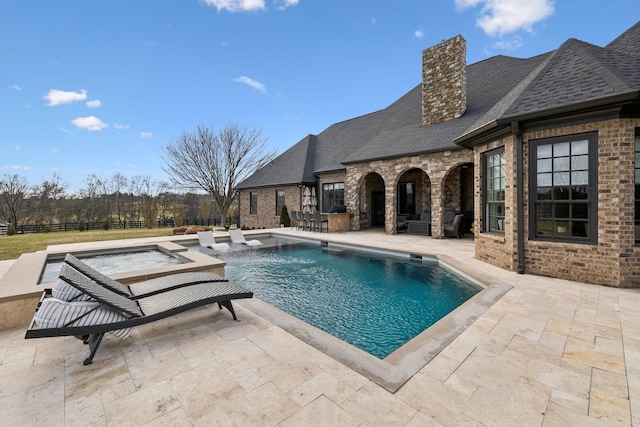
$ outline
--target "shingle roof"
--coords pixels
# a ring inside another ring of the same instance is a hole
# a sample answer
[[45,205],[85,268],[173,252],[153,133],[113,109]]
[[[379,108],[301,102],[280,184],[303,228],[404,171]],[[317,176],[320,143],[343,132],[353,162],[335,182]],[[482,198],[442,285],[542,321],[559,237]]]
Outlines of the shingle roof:
[[527,59],[498,56],[467,66],[467,109],[460,118],[426,126],[421,126],[422,91],[420,83],[385,109],[331,125],[317,136],[309,135],[237,187],[242,188],[314,182],[316,173],[345,169],[346,164],[429,152],[459,149],[480,134],[521,118],[540,116],[587,103],[604,102],[608,99],[624,96],[640,98],[640,21],[604,48],[573,39],[568,40],[555,51]]

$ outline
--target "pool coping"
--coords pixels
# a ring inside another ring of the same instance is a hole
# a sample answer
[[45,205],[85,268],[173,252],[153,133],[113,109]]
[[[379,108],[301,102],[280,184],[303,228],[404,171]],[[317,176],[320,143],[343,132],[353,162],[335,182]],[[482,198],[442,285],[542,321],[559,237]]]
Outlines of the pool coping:
[[391,253],[430,258],[447,268],[451,269],[483,285],[484,289],[384,359],[380,359],[317,328],[257,298],[240,302],[246,308],[308,344],[330,356],[389,391],[393,393],[428,363],[511,289],[512,285],[481,272],[467,267],[457,260],[447,255],[404,251],[338,242],[331,243],[331,238],[316,236],[293,237],[289,234],[273,232],[269,234],[291,239],[319,241],[323,244],[354,248],[382,253]]

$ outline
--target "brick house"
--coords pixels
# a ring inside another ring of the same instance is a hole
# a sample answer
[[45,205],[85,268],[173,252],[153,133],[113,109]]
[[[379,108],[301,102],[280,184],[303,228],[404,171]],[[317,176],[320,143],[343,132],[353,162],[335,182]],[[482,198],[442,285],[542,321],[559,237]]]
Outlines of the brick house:
[[640,21],[603,48],[572,38],[553,51],[527,59],[497,56],[467,66],[465,41],[460,35],[423,51],[422,82],[385,109],[332,125],[318,135],[309,135],[239,185],[240,224],[249,227],[277,227],[280,206],[285,203],[290,211],[302,208],[303,188],[314,187],[319,197],[319,211],[337,204],[345,205],[351,215],[350,230],[383,227],[388,234],[397,233],[398,218],[430,212],[432,238],[442,238],[448,212],[463,212],[468,224],[475,222],[475,257],[504,269],[619,287],[640,286]]

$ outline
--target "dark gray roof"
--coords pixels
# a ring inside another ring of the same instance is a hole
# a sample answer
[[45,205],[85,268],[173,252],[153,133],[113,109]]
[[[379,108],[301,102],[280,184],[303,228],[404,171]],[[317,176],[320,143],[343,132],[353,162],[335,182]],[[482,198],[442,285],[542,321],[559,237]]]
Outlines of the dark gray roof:
[[317,136],[309,135],[242,183],[238,188],[314,182],[316,173],[346,169],[345,164],[431,152],[457,149],[470,145],[475,137],[508,125],[511,121],[554,114],[560,110],[605,103],[621,97],[632,99],[640,98],[640,21],[604,48],[573,39],[568,40],[555,51],[527,59],[498,56],[467,66],[467,109],[460,118],[426,126],[421,125],[422,88],[420,83],[385,109],[331,125]]

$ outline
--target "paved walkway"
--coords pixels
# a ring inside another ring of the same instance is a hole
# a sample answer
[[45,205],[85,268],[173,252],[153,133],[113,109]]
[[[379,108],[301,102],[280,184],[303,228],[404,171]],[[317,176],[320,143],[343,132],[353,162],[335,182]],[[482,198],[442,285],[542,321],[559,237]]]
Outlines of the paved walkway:
[[640,425],[640,291],[615,289],[529,275],[518,275],[492,267],[473,259],[473,241],[452,239],[438,240],[405,234],[394,236],[368,232],[326,234],[333,239],[427,253],[444,253],[479,271],[515,286],[394,394],[388,391],[247,309],[240,301],[234,304],[241,322],[233,322],[227,311],[208,306],[137,328],[125,341],[107,335],[92,365],[82,366],[87,349],[73,337],[24,340],[24,328],[0,331],[0,425],[205,426],[317,426],[543,426]]

